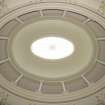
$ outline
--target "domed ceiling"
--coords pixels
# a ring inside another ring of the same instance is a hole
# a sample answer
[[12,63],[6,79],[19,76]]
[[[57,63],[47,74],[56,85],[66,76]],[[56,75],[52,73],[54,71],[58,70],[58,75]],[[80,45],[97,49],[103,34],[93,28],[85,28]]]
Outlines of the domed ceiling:
[[0,0],[0,101],[1,105],[104,105],[105,103],[105,0]]

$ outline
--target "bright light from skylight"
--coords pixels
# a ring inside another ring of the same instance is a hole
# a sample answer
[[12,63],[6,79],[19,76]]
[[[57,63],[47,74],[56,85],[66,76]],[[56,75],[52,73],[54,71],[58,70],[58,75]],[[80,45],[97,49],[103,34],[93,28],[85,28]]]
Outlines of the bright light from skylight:
[[33,42],[31,46],[31,50],[33,54],[41,58],[51,60],[55,60],[62,59],[69,56],[73,54],[74,50],[74,44],[70,41],[66,39],[59,37],[45,37],[40,39],[39,39]]

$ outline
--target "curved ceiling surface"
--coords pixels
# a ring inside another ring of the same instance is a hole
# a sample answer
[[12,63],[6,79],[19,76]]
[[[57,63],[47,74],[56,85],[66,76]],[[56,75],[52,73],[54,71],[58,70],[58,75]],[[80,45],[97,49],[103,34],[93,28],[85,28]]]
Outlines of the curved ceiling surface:
[[[0,102],[6,105],[10,104],[11,105],[55,105],[98,105],[105,104],[105,49],[105,18],[104,14],[105,10],[105,1],[91,0],[57,0],[23,0],[22,2],[14,0],[10,0],[9,2],[5,0],[1,0],[0,29],[0,98]],[[69,53],[62,58],[62,54],[66,54],[70,49],[69,45],[73,44],[74,50],[72,54]],[[30,50],[34,41],[33,52]],[[43,41],[45,39],[52,39],[48,40]],[[36,46],[36,42],[38,42]]]

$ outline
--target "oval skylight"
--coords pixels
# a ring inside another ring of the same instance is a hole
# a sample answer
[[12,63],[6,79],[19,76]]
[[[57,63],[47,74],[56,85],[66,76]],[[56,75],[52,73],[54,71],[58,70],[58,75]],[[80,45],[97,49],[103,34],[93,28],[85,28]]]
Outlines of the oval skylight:
[[39,39],[33,42],[31,46],[31,50],[33,54],[41,58],[51,60],[55,60],[64,58],[69,56],[73,54],[74,50],[74,44],[70,41],[66,39],[59,37],[45,37],[40,39]]

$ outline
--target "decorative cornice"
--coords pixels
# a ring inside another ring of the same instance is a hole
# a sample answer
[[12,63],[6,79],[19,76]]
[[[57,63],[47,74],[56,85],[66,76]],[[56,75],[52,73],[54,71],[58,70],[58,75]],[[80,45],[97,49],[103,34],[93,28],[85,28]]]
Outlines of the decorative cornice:
[[0,15],[1,17],[4,13],[5,14],[8,9],[7,10],[7,5],[5,1],[6,0],[0,0]]
[[105,0],[101,1],[101,2],[99,6],[98,11],[103,14],[105,13]]
[[2,91],[1,93],[0,91],[0,96],[1,100],[0,101],[0,105],[11,105],[7,103],[8,96],[9,96],[7,92],[6,91]]
[[105,105],[105,93],[102,93],[97,96],[96,97],[97,101],[97,105]]

